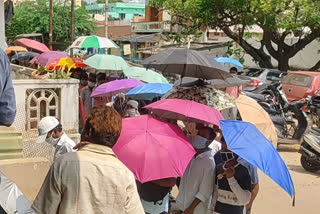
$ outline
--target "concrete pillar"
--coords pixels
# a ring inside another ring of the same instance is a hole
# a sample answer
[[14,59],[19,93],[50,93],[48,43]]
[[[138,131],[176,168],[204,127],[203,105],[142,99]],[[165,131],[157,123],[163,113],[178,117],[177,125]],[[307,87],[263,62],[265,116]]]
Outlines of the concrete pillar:
[[4,0],[0,0],[0,48],[3,49],[5,48],[5,26],[4,5]]

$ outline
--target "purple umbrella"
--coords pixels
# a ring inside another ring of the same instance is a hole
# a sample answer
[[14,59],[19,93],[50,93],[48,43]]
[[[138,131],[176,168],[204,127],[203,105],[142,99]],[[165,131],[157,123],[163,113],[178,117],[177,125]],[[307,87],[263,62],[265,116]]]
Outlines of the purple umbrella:
[[104,97],[113,96],[117,94],[122,92],[126,92],[135,87],[140,85],[144,85],[145,83],[135,79],[123,79],[121,80],[116,80],[106,83],[103,84],[97,87],[92,94],[91,97]]
[[36,57],[32,60],[31,59],[30,63],[34,63],[39,64],[42,66],[46,66],[47,64],[48,63],[54,60],[66,57],[68,57],[68,55],[66,53],[58,51],[51,51],[43,53]]

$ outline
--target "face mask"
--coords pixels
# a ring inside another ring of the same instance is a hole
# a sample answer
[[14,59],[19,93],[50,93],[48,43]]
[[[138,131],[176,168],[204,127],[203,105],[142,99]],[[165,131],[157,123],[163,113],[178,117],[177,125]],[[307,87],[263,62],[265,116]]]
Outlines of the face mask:
[[80,80],[80,84],[83,86],[88,84],[88,81],[86,80]]
[[235,158],[235,154],[232,152],[220,152],[221,157],[224,162],[227,162]]
[[91,88],[95,87],[95,83],[90,81],[89,80],[88,85],[90,88]]
[[203,149],[207,147],[207,139],[202,137],[203,136],[196,135],[194,138],[194,139],[192,143],[193,147],[196,149]]
[[129,117],[133,117],[137,116],[137,113],[135,109],[128,109],[126,112],[126,113]]
[[51,145],[56,146],[58,143],[60,139],[61,138],[56,138],[50,137],[45,140],[45,141]]

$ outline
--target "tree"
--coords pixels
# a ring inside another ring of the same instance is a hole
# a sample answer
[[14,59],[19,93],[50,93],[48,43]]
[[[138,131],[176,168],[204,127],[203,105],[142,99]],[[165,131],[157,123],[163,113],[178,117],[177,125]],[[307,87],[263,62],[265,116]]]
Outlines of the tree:
[[[240,45],[261,67],[272,68],[271,57],[277,61],[279,69],[285,71],[289,69],[289,60],[305,47],[320,36],[320,0],[152,0],[152,5],[169,10],[172,16],[176,16],[192,22],[194,27],[198,28],[202,25],[212,28],[220,28],[229,37]],[[255,46],[247,41],[254,36],[246,31],[254,26],[259,26],[263,31],[263,36],[258,41],[259,47]],[[298,39],[294,44],[288,44],[285,39],[289,37],[294,37]],[[312,69],[320,69],[320,61]]]
[[[42,33],[44,36],[45,42],[49,42],[49,13],[48,0],[37,0],[35,1],[29,1],[21,2],[15,9],[15,14],[12,20],[11,25],[6,30],[6,35],[10,41],[11,40],[14,39],[16,35],[22,34],[37,33]],[[71,21],[71,9],[70,5],[59,5],[54,3],[53,10],[54,10],[53,23],[53,41],[58,42],[66,43],[70,43]],[[75,11],[75,37],[83,35],[89,35],[95,32],[95,25],[90,20],[90,16],[86,10],[82,8],[77,8]]]

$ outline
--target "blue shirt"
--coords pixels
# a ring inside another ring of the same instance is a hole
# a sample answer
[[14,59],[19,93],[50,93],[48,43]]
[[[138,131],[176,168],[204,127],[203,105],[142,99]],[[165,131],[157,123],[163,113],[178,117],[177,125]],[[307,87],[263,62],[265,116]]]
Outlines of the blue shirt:
[[14,90],[11,77],[11,69],[8,57],[2,49],[0,49],[0,125],[11,125],[14,121],[16,113],[16,103]]

